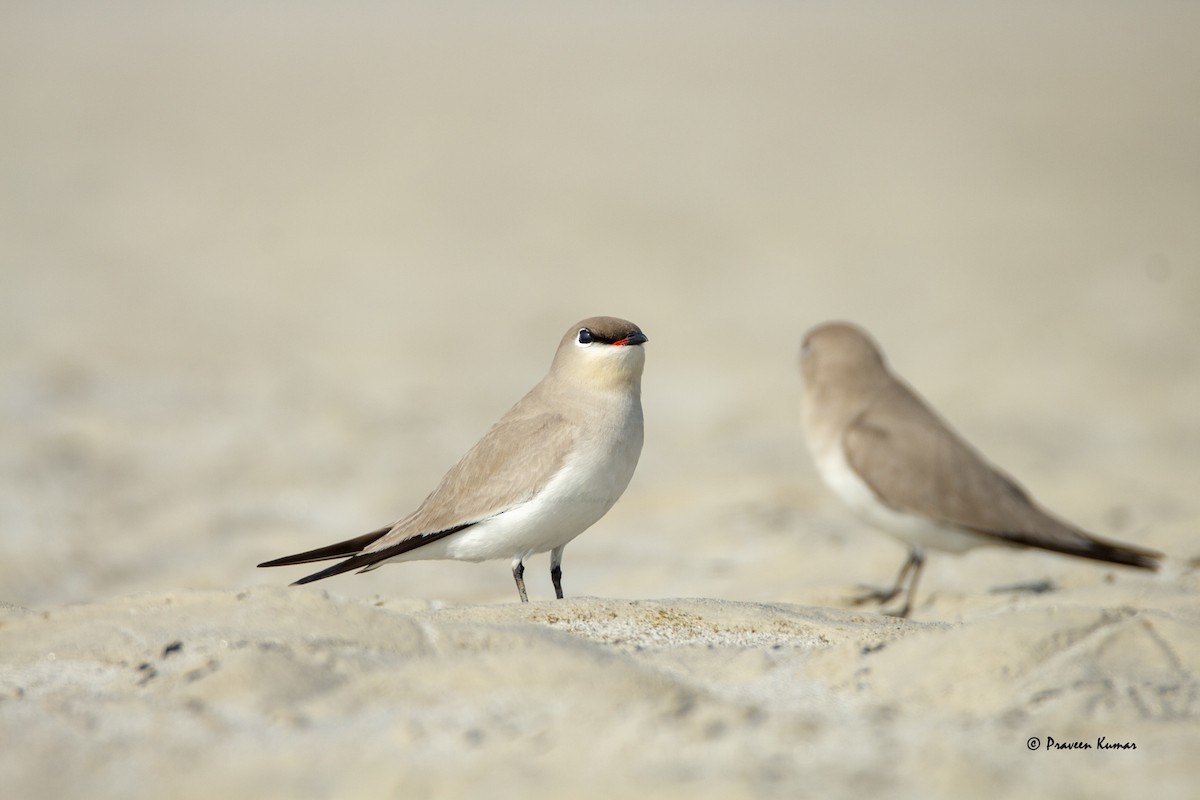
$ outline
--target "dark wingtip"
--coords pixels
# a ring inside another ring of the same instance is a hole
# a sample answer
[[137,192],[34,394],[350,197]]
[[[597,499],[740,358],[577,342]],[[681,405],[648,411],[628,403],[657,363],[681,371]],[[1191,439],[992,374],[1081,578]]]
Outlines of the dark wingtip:
[[1022,533],[991,533],[1009,542],[1025,546],[1108,563],[1153,571],[1158,571],[1161,567],[1160,561],[1166,557],[1162,552],[1100,538],[1083,531],[1068,526],[1079,538],[1074,541],[1047,540]]
[[1163,553],[1151,552],[1150,553],[1138,556],[1137,562],[1130,565],[1133,566],[1154,571],[1159,571],[1162,565],[1161,560],[1165,557]]
[[323,547],[297,554],[286,556],[260,563],[256,567],[263,568],[287,566],[346,557],[356,555],[390,531],[393,526],[389,525],[366,534],[347,540]]
[[[302,585],[357,569],[361,571],[399,555],[430,543],[472,526],[476,522],[468,522],[444,530],[412,537],[384,549],[370,552],[357,552],[346,559],[293,582],[291,586]],[[329,553],[339,546],[334,546],[322,550],[278,560],[290,564],[310,562],[317,559],[306,558],[302,561],[298,560],[315,552],[322,552],[322,560],[329,558]],[[357,540],[351,540],[352,543],[360,543],[364,536]],[[267,565],[274,565],[272,561]]]
[[317,572],[303,577],[290,584],[292,586],[302,585],[316,581],[352,570],[364,561],[370,560],[370,554],[365,555],[357,555],[321,570]]
[[1098,542],[1096,547],[1086,554],[1089,557],[1131,567],[1156,571],[1161,569],[1161,561],[1165,556],[1161,552],[1124,545],[1113,544],[1108,542]]

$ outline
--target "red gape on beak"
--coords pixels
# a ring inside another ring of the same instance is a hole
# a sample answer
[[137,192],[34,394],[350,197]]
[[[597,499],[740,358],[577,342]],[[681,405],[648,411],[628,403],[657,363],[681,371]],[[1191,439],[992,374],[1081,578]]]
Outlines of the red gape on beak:
[[648,337],[640,332],[635,332],[624,338],[617,341],[613,342],[613,346],[624,346],[639,345],[648,341]]

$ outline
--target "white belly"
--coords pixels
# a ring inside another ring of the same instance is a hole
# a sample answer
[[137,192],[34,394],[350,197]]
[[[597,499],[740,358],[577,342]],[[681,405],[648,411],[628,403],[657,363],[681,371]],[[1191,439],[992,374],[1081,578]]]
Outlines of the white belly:
[[538,495],[524,504],[456,533],[389,560],[398,561],[449,559],[471,561],[506,559],[525,560],[528,556],[564,546],[597,521],[614,505],[630,482],[640,454],[642,436],[639,426],[612,450],[591,450],[573,457]]
[[995,538],[980,535],[955,525],[941,522],[919,515],[895,509],[885,504],[846,462],[844,451],[839,442],[827,448],[815,460],[820,475],[827,486],[847,507],[861,519],[913,547],[960,553],[979,546],[999,544]]

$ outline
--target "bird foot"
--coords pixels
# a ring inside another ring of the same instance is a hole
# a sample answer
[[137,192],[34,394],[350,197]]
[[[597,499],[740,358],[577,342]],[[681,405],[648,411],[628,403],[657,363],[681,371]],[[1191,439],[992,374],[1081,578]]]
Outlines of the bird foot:
[[911,610],[910,604],[906,603],[902,608],[893,610],[880,610],[881,615],[902,619],[908,618],[910,614]]
[[900,594],[900,589],[895,587],[888,589],[877,588],[859,584],[858,588],[861,592],[855,595],[850,598],[851,605],[857,606],[871,603],[878,604],[883,604],[888,602]]

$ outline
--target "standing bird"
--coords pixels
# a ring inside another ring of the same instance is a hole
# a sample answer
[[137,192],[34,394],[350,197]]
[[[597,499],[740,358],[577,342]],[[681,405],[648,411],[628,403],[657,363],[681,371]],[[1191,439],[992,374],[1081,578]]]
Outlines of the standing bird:
[[452,469],[415,511],[392,525],[340,543],[262,563],[263,568],[346,558],[341,562],[294,582],[297,586],[352,570],[369,571],[391,561],[452,559],[475,561],[509,558],[521,602],[529,602],[523,580],[524,562],[532,554],[551,551],[551,576],[557,598],[562,599],[561,564],[565,546],[604,515],[620,497],[632,478],[643,445],[643,418],[640,395],[646,337],[634,323],[611,317],[592,317],[573,325],[561,339],[548,374],[498,421]]
[[821,477],[833,493],[859,517],[906,543],[911,549],[892,589],[864,594],[857,602],[877,601],[884,604],[900,594],[906,576],[912,573],[904,603],[895,616],[908,616],[927,547],[956,553],[987,544],[1031,547],[1156,571],[1160,553],[1095,537],[1041,509],[1018,484],[990,464],[889,369],[879,348],[865,331],[847,322],[830,322],[812,329],[805,337],[800,359],[804,385],[803,421],[807,442]]

